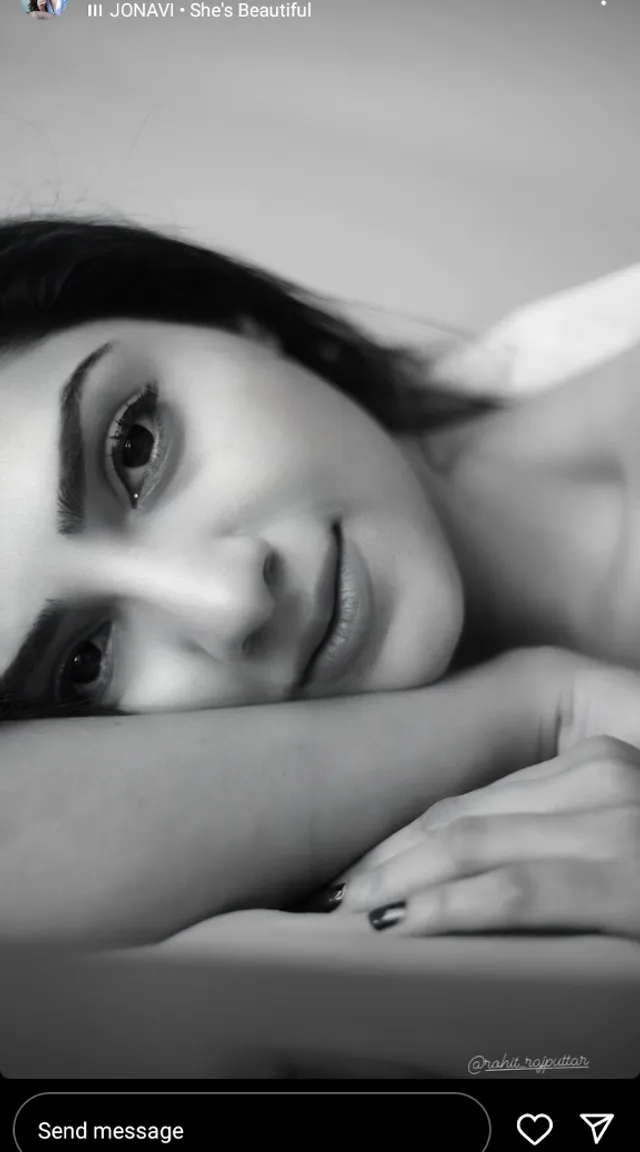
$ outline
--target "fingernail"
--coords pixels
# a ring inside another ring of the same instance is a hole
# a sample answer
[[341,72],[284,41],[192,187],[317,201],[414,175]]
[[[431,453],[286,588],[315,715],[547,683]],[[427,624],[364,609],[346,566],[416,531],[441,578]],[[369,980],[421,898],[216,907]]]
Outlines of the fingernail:
[[379,932],[396,925],[403,920],[406,912],[406,902],[400,902],[376,909],[369,914],[368,918],[373,928]]
[[319,910],[328,913],[333,912],[341,904],[347,883],[343,882],[342,883],[334,885],[327,889],[322,895],[319,900]]

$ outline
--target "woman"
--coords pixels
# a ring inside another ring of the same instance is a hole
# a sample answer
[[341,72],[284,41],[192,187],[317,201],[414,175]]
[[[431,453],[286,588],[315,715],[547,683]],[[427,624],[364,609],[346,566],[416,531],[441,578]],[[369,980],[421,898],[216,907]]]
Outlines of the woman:
[[25,6],[28,13],[33,15],[41,19],[60,15],[65,9],[67,5],[67,0],[26,0]]
[[[64,915],[64,933],[123,940],[153,939],[224,907],[277,902],[329,877],[438,797],[555,755],[557,717],[600,674],[593,664],[544,654],[499,658],[438,687],[420,689],[443,676],[455,653],[459,668],[518,644],[561,645],[609,661],[636,662],[633,556],[619,527],[624,509],[633,506],[636,402],[620,361],[607,391],[586,381],[514,411],[485,412],[423,385],[410,359],[377,346],[270,277],[194,246],[117,225],[30,221],[0,229],[0,387],[6,436],[0,459],[0,532],[9,543],[0,560],[0,651],[5,719],[75,717],[74,723],[16,726],[4,743],[23,764],[4,773],[5,813],[3,923],[50,934]],[[190,780],[185,765],[207,732],[234,776],[206,793],[201,768]],[[77,861],[95,852],[95,808],[113,813],[107,868],[78,878]],[[396,899],[435,881],[426,866],[422,878],[350,896],[343,904],[376,912],[380,890]],[[135,779],[135,760],[143,747],[163,756],[164,810],[149,777]],[[72,729],[100,772],[91,793],[72,758]],[[67,754],[54,781],[41,753],[63,730]],[[226,834],[236,855],[236,874],[214,865],[211,846]],[[613,806],[630,827],[637,801],[635,775]],[[198,797],[222,809],[225,829],[199,824]],[[178,741],[182,790],[166,774],[171,739]],[[213,709],[215,717],[135,717],[127,714]],[[272,755],[279,763],[279,788],[256,777]],[[599,829],[605,849],[628,851],[611,824]],[[73,821],[59,815],[81,784],[83,801]],[[626,771],[630,750],[607,744],[607,757]],[[46,888],[48,866],[57,870],[58,890]],[[589,775],[595,752],[578,750]],[[584,814],[575,841],[585,851]],[[564,913],[576,903],[568,883]],[[123,886],[136,892],[124,911]],[[369,709],[356,697],[376,693]],[[630,906],[635,872],[624,889]],[[136,831],[143,851],[130,849]]]

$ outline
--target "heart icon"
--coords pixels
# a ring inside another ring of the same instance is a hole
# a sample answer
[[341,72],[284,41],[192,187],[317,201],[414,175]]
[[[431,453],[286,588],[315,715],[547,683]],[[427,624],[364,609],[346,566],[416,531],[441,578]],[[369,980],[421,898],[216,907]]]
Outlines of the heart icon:
[[[537,1145],[549,1135],[553,1127],[553,1123],[550,1117],[545,1114],[531,1115],[533,1114],[522,1114],[517,1121],[517,1127],[519,1134],[532,1145]],[[543,1122],[544,1131],[535,1137],[524,1130],[524,1123],[529,1121],[528,1128],[539,1127],[539,1122]]]

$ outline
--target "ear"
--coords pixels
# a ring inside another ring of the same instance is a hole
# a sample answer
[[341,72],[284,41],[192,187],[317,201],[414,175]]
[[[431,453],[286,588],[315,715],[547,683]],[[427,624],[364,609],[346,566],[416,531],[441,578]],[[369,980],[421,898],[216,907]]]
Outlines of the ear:
[[250,317],[242,317],[238,324],[238,330],[240,335],[249,340],[271,350],[272,351],[278,353],[282,351],[280,343],[276,336]]

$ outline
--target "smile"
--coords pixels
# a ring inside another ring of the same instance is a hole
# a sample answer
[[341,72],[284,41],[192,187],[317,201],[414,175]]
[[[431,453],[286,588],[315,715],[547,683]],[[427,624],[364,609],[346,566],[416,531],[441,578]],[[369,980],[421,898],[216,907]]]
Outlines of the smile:
[[340,525],[336,524],[332,529],[336,543],[336,560],[333,578],[333,608],[324,635],[315,649],[303,675],[301,687],[340,681],[352,667],[361,652],[369,631],[372,612],[372,595],[369,575],[363,559],[353,542],[345,538]]

